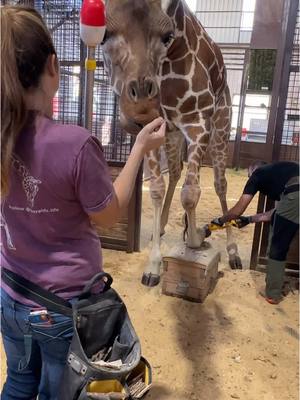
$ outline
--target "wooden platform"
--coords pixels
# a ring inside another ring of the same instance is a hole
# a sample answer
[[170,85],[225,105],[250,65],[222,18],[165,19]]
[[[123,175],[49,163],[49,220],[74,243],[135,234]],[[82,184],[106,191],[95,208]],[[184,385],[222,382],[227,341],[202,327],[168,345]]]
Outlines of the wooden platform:
[[189,249],[182,243],[172,248],[169,254],[163,258],[164,271],[162,283],[162,290],[163,294],[179,297],[192,301],[199,302],[203,302],[214,286],[218,275],[218,264],[220,260],[220,253],[212,248],[208,243],[204,242],[200,250]]

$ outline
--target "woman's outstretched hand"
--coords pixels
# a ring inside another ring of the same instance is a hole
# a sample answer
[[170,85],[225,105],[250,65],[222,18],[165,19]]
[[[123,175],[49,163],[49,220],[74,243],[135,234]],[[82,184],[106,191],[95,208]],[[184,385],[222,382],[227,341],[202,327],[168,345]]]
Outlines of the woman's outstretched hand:
[[159,117],[154,120],[146,125],[139,133],[136,139],[135,145],[142,149],[143,153],[146,153],[159,147],[164,144],[165,139],[166,123],[163,118]]

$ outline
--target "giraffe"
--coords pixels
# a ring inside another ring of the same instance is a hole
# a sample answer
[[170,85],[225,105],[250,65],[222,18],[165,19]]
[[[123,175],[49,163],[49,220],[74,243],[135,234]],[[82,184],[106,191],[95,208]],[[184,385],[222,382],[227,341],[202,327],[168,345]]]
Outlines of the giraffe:
[[34,206],[34,202],[37,194],[39,190],[39,186],[38,185],[42,183],[41,181],[31,176],[29,172],[23,163],[18,159],[16,155],[12,155],[12,165],[14,169],[15,169],[22,179],[22,186],[24,190],[26,197],[27,201],[32,209]]
[[[39,190],[39,186],[37,186],[43,182],[31,176],[29,172],[21,160],[14,154],[12,157],[12,166],[14,169],[22,179],[22,186],[26,196],[27,203],[33,208],[35,199],[37,194]],[[10,250],[16,250],[7,224],[4,211],[5,209],[5,205],[6,199],[3,199],[1,206],[0,221],[0,226],[4,228],[6,236],[7,245]]]
[[[146,159],[150,172],[150,192],[154,209],[152,244],[149,260],[142,278],[142,283],[148,286],[154,286],[159,283],[161,259],[160,236],[164,233],[174,192],[183,168],[182,150],[186,142],[187,148],[187,170],[181,194],[181,201],[187,217],[187,247],[199,249],[205,237],[204,230],[196,228],[196,209],[200,196],[200,167],[205,153],[209,149],[213,167],[215,190],[220,200],[223,214],[227,211],[226,191],[227,185],[225,175],[227,151],[231,125],[231,98],[226,79],[226,71],[221,52],[183,0],[106,0],[107,29],[102,46],[105,69],[110,77],[113,89],[120,98],[120,121],[126,131],[134,135],[147,123],[161,114],[167,122],[165,150],[168,162],[169,180],[167,191],[160,167],[160,151],[156,150],[147,154]],[[231,268],[242,268],[237,246],[233,240],[231,228],[227,228],[227,249]]]

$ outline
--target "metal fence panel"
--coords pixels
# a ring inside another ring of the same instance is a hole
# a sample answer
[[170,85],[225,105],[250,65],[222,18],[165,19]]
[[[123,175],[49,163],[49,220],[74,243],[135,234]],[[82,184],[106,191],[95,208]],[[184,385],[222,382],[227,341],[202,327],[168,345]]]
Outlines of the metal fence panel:
[[298,11],[295,34],[294,38],[292,55],[290,67],[290,72],[288,90],[285,112],[284,119],[284,123],[282,135],[282,144],[280,154],[280,159],[282,160],[299,161],[299,146],[300,124],[300,111],[299,107],[300,85],[300,11]]

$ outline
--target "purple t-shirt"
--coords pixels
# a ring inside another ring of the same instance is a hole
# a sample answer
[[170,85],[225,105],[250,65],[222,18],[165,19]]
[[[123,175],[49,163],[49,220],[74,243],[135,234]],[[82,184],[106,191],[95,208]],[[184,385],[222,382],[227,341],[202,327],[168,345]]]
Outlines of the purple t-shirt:
[[[86,129],[76,126],[58,124],[44,117],[38,117],[34,128],[27,129],[22,132],[18,141],[13,159],[9,195],[1,202],[1,231],[2,235],[1,258],[1,265],[48,290],[68,300],[79,294],[88,280],[102,269],[101,245],[98,237],[91,224],[88,214],[102,210],[111,200],[113,193],[113,187],[100,143]],[[2,287],[15,299],[25,304],[33,304],[14,292],[2,282]]]

